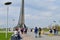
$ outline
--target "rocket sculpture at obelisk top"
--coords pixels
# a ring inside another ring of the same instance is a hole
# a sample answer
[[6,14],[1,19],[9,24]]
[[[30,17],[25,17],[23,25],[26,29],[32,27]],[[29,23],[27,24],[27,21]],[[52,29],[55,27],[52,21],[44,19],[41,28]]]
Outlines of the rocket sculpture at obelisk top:
[[27,27],[25,26],[24,17],[24,0],[22,0],[22,4],[20,14],[18,24],[20,28],[23,27]]

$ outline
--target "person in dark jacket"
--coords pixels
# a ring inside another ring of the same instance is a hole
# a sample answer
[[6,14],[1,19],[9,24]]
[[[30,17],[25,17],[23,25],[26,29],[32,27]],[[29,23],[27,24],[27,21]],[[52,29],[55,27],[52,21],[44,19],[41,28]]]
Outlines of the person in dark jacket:
[[52,29],[54,30],[54,35],[56,35],[56,29]]
[[37,37],[38,32],[38,28],[36,26],[34,32],[35,33],[35,37]]
[[18,30],[17,37],[18,39],[22,39],[22,38],[19,31]]
[[41,37],[41,28],[39,26],[39,37]]
[[53,32],[51,28],[49,31],[51,34]]

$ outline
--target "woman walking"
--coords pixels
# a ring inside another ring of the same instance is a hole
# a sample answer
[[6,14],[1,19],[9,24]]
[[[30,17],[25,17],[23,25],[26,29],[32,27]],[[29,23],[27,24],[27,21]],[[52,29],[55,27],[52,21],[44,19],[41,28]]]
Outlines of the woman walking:
[[39,37],[41,37],[41,28],[39,26]]

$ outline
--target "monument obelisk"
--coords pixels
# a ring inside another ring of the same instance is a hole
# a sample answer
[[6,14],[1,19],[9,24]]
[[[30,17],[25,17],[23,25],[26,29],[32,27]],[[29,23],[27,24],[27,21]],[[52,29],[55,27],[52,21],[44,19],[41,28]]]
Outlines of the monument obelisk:
[[24,17],[24,0],[22,0],[22,6],[21,4],[20,14],[19,18],[18,25],[20,28],[23,27],[25,28],[26,27]]

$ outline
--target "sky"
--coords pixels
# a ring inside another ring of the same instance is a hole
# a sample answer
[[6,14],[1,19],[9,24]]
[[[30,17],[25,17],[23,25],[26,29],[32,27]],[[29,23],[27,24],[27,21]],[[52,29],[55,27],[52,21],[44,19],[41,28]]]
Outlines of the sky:
[[[31,28],[32,26],[32,28],[37,26],[38,27],[46,27],[50,25],[54,24],[53,21],[56,21],[56,24],[60,24],[60,0],[24,0],[25,2],[25,7],[24,8],[25,12],[24,10],[25,16],[24,14],[25,18],[25,22],[26,26]],[[0,0],[0,27],[6,27],[7,25],[7,7],[8,6],[4,5],[4,3],[10,1],[8,2],[13,2],[11,3],[13,4],[9,5],[8,18],[8,27],[15,27],[18,23],[20,13],[21,7],[21,0]]]

